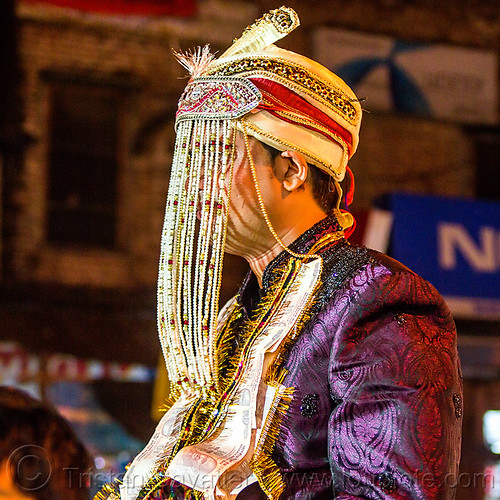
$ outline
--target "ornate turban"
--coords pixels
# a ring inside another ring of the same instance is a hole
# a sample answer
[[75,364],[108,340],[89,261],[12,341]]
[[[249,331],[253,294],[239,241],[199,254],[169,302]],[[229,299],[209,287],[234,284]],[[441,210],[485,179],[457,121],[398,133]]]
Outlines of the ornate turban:
[[[348,160],[355,152],[358,144],[361,119],[361,107],[355,95],[345,82],[322,65],[304,56],[266,43],[270,30],[276,39],[282,38],[299,25],[298,17],[292,9],[283,7],[266,15],[250,28],[220,57],[205,67],[202,76],[210,78],[212,84],[207,86],[206,80],[200,81],[198,75],[188,85],[189,101],[181,100],[177,117],[179,121],[187,116],[192,117],[192,112],[196,107],[189,92],[196,89],[195,102],[208,112],[230,106],[228,101],[238,100],[241,113],[235,113],[233,119],[240,115],[236,126],[241,129],[244,122],[247,133],[278,150],[292,149],[303,153],[307,160],[339,181],[344,178]],[[249,87],[257,90],[258,103],[255,96],[244,98],[233,94],[231,84],[233,78],[254,85]],[[218,84],[220,93],[206,105],[205,98],[209,97]]]

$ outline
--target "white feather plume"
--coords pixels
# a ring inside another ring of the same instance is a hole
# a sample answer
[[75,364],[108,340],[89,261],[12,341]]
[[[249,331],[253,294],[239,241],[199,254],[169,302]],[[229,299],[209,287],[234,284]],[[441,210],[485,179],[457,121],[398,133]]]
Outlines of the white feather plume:
[[181,65],[188,70],[191,78],[196,78],[202,76],[208,69],[215,58],[214,54],[210,52],[210,48],[208,44],[206,45],[183,53],[174,51],[174,55]]

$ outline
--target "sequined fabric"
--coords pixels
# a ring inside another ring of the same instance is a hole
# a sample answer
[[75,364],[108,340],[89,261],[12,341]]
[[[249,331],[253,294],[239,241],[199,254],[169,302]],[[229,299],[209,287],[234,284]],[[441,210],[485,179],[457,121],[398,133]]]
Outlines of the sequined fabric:
[[[452,499],[458,472],[461,437],[461,384],[454,323],[443,300],[430,284],[393,259],[368,249],[353,246],[342,240],[323,251],[324,265],[323,284],[317,294],[312,316],[289,353],[285,366],[288,372],[283,384],[295,388],[294,398],[282,425],[273,456],[288,486],[280,499]],[[305,251],[326,232],[338,230],[337,221],[326,218],[302,235],[291,247],[296,251]],[[248,279],[240,292],[240,299],[249,314],[259,298],[253,279]],[[263,278],[264,293],[269,286],[273,269],[289,256],[283,252],[269,264]],[[256,483],[239,493],[238,500],[266,498]]]

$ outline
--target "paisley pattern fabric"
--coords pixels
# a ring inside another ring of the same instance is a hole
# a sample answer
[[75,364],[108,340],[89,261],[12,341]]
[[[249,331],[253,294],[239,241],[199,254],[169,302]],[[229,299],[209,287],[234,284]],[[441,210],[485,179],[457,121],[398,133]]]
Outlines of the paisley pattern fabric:
[[[288,372],[283,385],[295,388],[294,397],[277,439],[273,458],[279,466],[287,487],[281,499],[452,499],[457,478],[461,439],[461,411],[456,411],[456,400],[461,401],[462,385],[457,354],[455,326],[447,307],[434,287],[398,262],[380,253],[351,245],[342,240],[323,251],[324,266],[323,285],[318,292],[313,315],[291,349],[285,366]],[[299,238],[291,248],[302,253],[326,232],[339,229],[334,219],[326,218]],[[249,315],[260,297],[254,280],[248,277],[238,296]],[[238,494],[238,500],[262,499],[266,497],[255,483]],[[265,294],[271,270],[289,256],[284,251],[267,268],[263,280]]]
[[[283,385],[294,388],[293,400],[282,423],[272,456],[286,484],[281,500],[360,499],[452,499],[457,478],[461,444],[462,384],[456,346],[455,327],[447,306],[432,285],[395,260],[377,252],[339,240],[321,251],[324,262],[322,281],[311,310],[311,318],[289,351],[285,364],[287,372]],[[248,319],[271,287],[277,269],[290,255],[283,251],[267,266],[263,278],[263,289],[259,290],[255,277],[250,273],[236,297]],[[296,240],[291,246],[294,251],[305,252],[325,233],[340,230],[335,218],[325,218]],[[238,494],[237,500],[262,500],[267,497],[255,482]],[[164,498],[190,498],[188,492],[171,485],[163,490]]]

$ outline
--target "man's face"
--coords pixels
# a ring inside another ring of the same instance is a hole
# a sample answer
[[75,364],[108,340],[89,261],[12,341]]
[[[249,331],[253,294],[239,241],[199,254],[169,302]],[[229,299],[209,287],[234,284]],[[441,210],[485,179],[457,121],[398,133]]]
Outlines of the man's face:
[[[266,251],[275,242],[267,226],[261,210],[244,137],[241,132],[237,132],[234,145],[234,161],[232,183],[229,178],[230,164],[216,166],[219,180],[223,170],[226,176],[224,183],[225,188],[224,205],[228,206],[228,216],[227,235],[225,251],[232,254],[246,257],[248,249],[253,254]],[[280,204],[282,193],[282,186],[274,174],[270,157],[259,141],[249,135],[248,141],[260,191],[267,211],[272,221],[274,209]],[[204,188],[204,176],[202,172],[199,188],[199,202],[197,214],[199,220],[205,203]],[[214,199],[211,203],[217,203]]]
[[[226,252],[244,256],[245,245],[262,245],[262,249],[268,248],[262,239],[263,235],[268,236],[270,234],[262,214],[247,152],[243,134],[238,131],[235,143],[235,157],[229,207],[226,247]],[[251,154],[257,177],[258,183],[264,204],[271,218],[274,204],[279,201],[281,186],[274,174],[269,156],[260,143],[252,137],[248,137]]]

